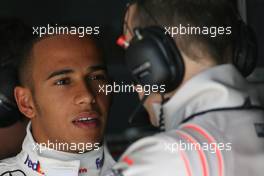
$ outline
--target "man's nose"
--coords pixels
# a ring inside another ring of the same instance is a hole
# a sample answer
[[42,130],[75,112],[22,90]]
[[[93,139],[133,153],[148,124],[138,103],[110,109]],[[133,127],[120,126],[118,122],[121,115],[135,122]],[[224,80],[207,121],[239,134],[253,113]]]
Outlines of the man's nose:
[[75,105],[76,104],[78,105],[83,104],[91,104],[95,102],[95,98],[92,91],[89,88],[85,83],[83,83],[79,85],[78,86],[76,90],[76,94],[74,98]]

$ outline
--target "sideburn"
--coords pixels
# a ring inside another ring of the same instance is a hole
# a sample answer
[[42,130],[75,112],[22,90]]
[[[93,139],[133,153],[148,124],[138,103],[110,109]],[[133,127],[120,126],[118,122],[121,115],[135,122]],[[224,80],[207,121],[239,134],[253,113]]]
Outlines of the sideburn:
[[35,112],[41,116],[42,114],[41,109],[38,103],[37,102],[35,94],[35,91],[33,87],[31,87],[30,90],[32,97],[32,101],[33,99],[34,106],[37,112]]

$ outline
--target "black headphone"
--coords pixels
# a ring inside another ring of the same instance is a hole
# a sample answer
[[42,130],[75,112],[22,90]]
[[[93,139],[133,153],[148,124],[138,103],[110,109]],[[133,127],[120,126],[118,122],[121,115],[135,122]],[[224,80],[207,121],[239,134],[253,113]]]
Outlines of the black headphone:
[[1,64],[0,69],[0,127],[6,127],[11,125],[18,121],[22,116],[17,107],[14,96],[14,89],[17,84],[18,86],[17,72],[15,68],[16,67],[11,64]]
[[[125,54],[125,58],[126,64],[135,82],[140,85],[165,85],[165,91],[161,95],[164,103],[166,101],[163,97],[164,93],[170,92],[180,86],[184,76],[185,70],[184,62],[180,52],[175,42],[171,36],[165,32],[165,29],[161,27],[151,13],[143,6],[145,10],[156,24],[157,25],[143,28],[134,28],[134,36],[129,44],[125,42],[124,38],[120,38],[118,42],[119,44],[127,47]],[[238,18],[239,25],[238,34],[235,35],[232,61],[234,66],[239,70],[244,77],[248,76],[253,71],[256,66],[257,56],[257,43],[255,35],[248,25],[243,22],[241,18]],[[160,127],[164,126],[162,109],[161,107],[160,120],[161,118]],[[147,97],[145,96],[138,107],[139,107],[143,104]],[[131,30],[128,27],[128,29],[131,34]],[[131,116],[134,118],[135,115]]]
[[246,24],[242,19],[238,19],[238,26],[239,28],[238,33],[235,37],[234,51],[233,60],[233,65],[239,70],[241,74],[245,77],[249,76],[254,70],[256,68],[258,53],[258,49],[256,36],[254,32],[251,28],[251,27]]
[[[166,93],[171,91],[175,89],[180,85],[183,78],[185,69],[183,59],[175,42],[169,34],[165,34],[165,30],[161,27],[157,26],[151,26],[140,29],[140,28],[134,29],[134,35],[130,43],[130,45],[127,49],[125,55],[126,64],[132,75],[136,83],[143,85],[165,85],[166,89]],[[257,45],[256,38],[253,32],[248,25],[247,25],[242,21],[240,21],[239,32],[235,37],[235,45],[234,50],[233,63],[241,73],[245,77],[249,75],[253,71],[256,66],[257,56]]]
[[184,76],[184,63],[181,55],[172,37],[165,35],[165,30],[160,27],[156,26],[152,26],[141,29],[137,28],[133,31],[135,35],[126,51],[125,56],[126,63],[135,80],[135,82],[141,85],[165,85],[166,89],[166,92],[170,92],[180,85]]

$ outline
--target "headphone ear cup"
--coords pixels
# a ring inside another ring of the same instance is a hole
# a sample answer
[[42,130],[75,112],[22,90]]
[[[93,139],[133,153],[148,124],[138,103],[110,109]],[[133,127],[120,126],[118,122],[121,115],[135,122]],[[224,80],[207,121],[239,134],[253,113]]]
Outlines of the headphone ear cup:
[[17,121],[21,118],[21,114],[18,109],[15,100],[13,91],[15,86],[18,84],[17,79],[16,73],[15,69],[11,66],[6,66],[1,68],[0,75],[0,127],[6,127],[11,125]]
[[149,27],[147,30],[151,31],[156,34],[157,38],[158,37],[162,47],[166,50],[166,53],[167,57],[165,57],[165,58],[169,64],[169,68],[170,68],[172,74],[170,84],[168,91],[169,92],[176,89],[181,83],[183,79],[185,71],[184,61],[175,41],[174,40],[168,33],[167,35],[165,29],[158,26],[151,26],[153,27]]
[[234,52],[233,63],[242,74],[245,77],[249,76],[252,73],[256,66],[257,62],[258,53],[257,40],[254,31],[246,24],[241,20],[240,19],[239,26],[239,33],[236,37],[235,40],[235,48]]
[[135,35],[126,51],[125,57],[126,63],[134,78],[136,83],[143,85],[159,85],[157,86],[165,85],[165,92],[169,92],[177,88],[181,82],[183,78],[184,70],[184,66],[183,61],[179,52],[172,38],[168,38],[165,34],[165,30],[162,30],[162,28],[155,26],[142,29],[135,29]]

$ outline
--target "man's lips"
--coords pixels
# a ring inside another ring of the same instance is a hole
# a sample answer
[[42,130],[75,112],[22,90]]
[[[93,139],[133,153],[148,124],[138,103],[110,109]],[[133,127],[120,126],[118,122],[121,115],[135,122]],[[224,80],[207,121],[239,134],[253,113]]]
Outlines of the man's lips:
[[96,127],[100,125],[100,121],[99,117],[100,117],[98,113],[94,111],[85,112],[79,113],[76,117],[72,122],[72,123],[78,127],[83,128],[87,128]]

